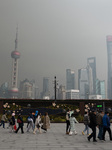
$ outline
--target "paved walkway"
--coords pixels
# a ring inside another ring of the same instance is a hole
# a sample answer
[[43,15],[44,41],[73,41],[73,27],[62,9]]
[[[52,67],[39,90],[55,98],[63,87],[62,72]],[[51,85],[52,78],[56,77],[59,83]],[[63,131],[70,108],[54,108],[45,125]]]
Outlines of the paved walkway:
[[19,130],[18,134],[14,133],[9,133],[9,129],[2,129],[4,128],[0,127],[0,150],[112,150],[112,143],[110,140],[109,142],[109,137],[107,133],[106,134],[106,140],[105,142],[101,141],[95,142],[95,143],[91,141],[92,142],[88,142],[87,139],[87,135],[82,135],[81,132],[83,130],[84,126],[83,124],[76,124],[76,128],[78,133],[79,134],[70,136],[65,134],[65,124],[61,123],[63,124],[56,123],[58,124],[51,124],[51,129],[49,129],[47,133],[41,133],[43,134],[36,133],[38,134],[34,135],[31,130],[30,133],[27,133],[26,130],[26,124],[24,127],[24,132],[26,133],[22,134]]

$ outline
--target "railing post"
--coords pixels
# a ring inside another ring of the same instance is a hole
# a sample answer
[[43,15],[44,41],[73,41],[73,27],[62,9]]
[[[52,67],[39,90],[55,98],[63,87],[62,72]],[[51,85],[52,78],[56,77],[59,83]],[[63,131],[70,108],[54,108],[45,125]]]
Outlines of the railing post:
[[0,100],[0,114],[3,114],[3,100]]
[[80,102],[79,105],[80,113],[83,117],[84,116],[85,108],[85,102]]

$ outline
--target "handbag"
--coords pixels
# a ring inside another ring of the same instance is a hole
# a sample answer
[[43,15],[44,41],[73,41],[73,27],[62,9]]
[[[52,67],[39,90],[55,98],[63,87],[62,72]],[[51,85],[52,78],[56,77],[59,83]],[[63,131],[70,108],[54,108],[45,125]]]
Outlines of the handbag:
[[16,123],[14,126],[14,130],[16,131],[17,130]]

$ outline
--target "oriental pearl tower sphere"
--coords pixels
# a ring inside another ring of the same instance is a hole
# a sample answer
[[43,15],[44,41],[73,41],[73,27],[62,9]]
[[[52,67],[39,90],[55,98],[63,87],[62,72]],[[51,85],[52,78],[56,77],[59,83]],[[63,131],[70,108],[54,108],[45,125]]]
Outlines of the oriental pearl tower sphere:
[[11,54],[12,60],[12,73],[11,88],[11,97],[13,98],[17,98],[18,96],[18,90],[17,86],[18,76],[18,59],[20,58],[20,54],[17,50],[17,45],[18,41],[17,37],[18,39],[18,29],[17,27],[16,32],[15,47],[15,48],[14,52],[13,50]]

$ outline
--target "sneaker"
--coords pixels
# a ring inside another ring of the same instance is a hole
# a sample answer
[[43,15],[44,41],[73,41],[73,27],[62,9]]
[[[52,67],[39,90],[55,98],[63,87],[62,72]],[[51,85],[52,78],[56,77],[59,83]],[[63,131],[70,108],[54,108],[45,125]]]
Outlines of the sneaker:
[[74,132],[70,132],[69,135],[72,135],[73,133]]
[[90,143],[90,140],[88,136],[87,138]]
[[66,134],[69,134],[69,132],[66,132]]
[[36,134],[34,131],[33,134]]
[[97,140],[93,140],[93,142],[97,142]]
[[84,135],[84,132],[82,130],[82,135]]

